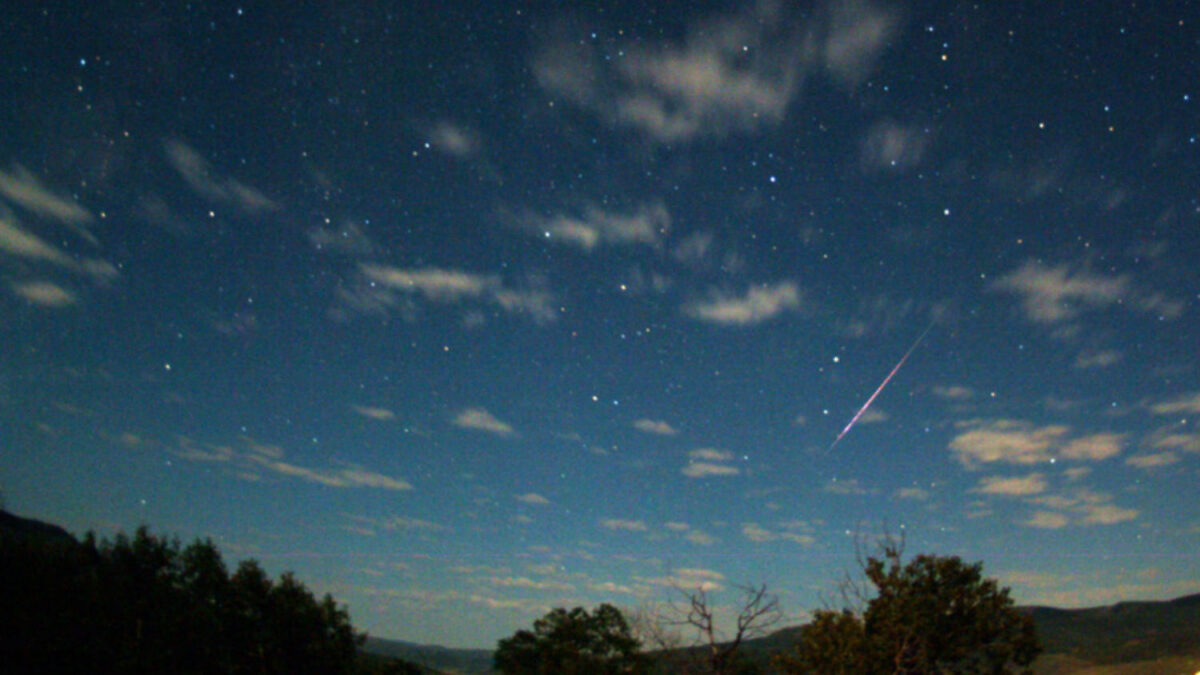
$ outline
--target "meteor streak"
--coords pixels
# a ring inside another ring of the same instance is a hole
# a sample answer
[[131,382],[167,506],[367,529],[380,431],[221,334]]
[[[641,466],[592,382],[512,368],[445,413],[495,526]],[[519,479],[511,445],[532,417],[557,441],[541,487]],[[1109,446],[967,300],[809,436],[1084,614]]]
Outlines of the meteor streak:
[[826,452],[827,455],[847,433],[864,413],[893,377],[924,338],[934,324],[932,321],[929,326],[925,329],[913,344],[874,392],[851,419],[842,431],[837,436]]

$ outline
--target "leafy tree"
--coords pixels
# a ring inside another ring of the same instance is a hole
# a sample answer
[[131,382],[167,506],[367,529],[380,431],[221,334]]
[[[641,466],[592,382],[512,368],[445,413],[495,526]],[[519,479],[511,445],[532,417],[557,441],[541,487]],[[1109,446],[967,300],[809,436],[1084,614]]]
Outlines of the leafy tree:
[[70,536],[16,535],[0,530],[0,632],[0,668],[6,673],[351,673],[359,666],[357,650],[364,637],[353,630],[347,614],[328,594],[319,601],[290,573],[273,582],[255,561],[242,562],[232,577],[212,541],[198,541],[181,550],[179,542],[152,535],[146,528],[99,543],[90,533],[81,543]]
[[520,630],[511,637],[500,640],[494,656],[494,669],[506,675],[593,675],[645,672],[645,658],[639,652],[640,644],[620,610],[610,604],[602,604],[590,613],[580,606],[568,611],[558,607],[534,622],[533,631]]
[[821,611],[802,632],[801,639],[792,653],[779,658],[779,665],[787,673],[975,673],[982,674],[1031,673],[1030,666],[1041,649],[1031,617],[1015,609],[1007,588],[1000,588],[994,580],[983,578],[981,563],[965,564],[960,558],[922,555],[902,565],[899,546],[884,545],[882,557],[868,557],[863,571],[876,593],[861,616],[849,611]]

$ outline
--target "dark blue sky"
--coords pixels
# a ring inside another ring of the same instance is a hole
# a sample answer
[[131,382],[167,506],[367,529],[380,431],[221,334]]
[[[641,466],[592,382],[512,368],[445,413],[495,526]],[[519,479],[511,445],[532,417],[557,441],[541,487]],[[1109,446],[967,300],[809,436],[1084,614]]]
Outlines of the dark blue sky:
[[[183,537],[210,536],[234,558],[254,557],[348,603],[354,623],[376,635],[456,646],[487,646],[555,606],[657,603],[675,586],[722,589],[766,581],[799,621],[854,563],[855,539],[903,531],[910,550],[980,559],[1022,602],[1075,606],[1196,592],[1200,540],[1200,384],[1197,379],[1200,230],[1199,13],[1187,4],[903,3],[690,3],[687,11],[624,2],[574,8],[558,3],[391,4],[24,3],[2,18],[0,148],[0,487],[10,510],[105,534],[147,525]],[[928,327],[928,333],[836,446],[830,445]]]

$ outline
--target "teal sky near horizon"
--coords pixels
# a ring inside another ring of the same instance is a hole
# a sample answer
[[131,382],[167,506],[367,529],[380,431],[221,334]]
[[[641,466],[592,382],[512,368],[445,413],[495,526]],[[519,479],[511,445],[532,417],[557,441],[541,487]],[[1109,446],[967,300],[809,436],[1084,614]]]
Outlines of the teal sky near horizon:
[[861,539],[899,532],[910,550],[979,559],[1024,604],[1083,606],[1200,592],[1200,381],[1200,9],[1187,3],[786,2],[690,2],[687,9],[639,3],[127,3],[27,2],[4,15],[0,58],[0,298],[0,492],[13,512],[107,535],[146,524],[159,534],[213,538],[231,560],[252,557],[346,603],[356,626],[382,638],[486,648],[554,607],[653,604],[670,599],[671,587],[704,588],[728,605],[738,584],[767,582],[795,622],[831,598]]

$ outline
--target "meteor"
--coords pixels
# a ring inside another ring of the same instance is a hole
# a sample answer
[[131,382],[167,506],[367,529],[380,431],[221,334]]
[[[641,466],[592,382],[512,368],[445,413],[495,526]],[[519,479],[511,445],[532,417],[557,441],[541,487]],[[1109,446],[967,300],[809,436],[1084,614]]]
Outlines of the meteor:
[[933,326],[935,322],[931,322],[929,326],[924,330],[913,344],[874,392],[851,419],[845,427],[837,436],[826,452],[827,455],[848,432],[869,407],[875,399],[881,392],[921,342]]

